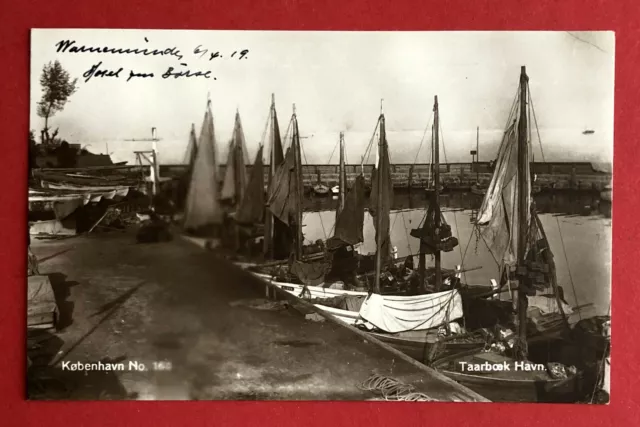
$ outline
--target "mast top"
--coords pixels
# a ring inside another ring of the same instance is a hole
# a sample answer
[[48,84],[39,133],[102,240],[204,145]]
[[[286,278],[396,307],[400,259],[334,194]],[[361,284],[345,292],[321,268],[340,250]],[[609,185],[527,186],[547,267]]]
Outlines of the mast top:
[[384,114],[383,109],[383,104],[384,100],[385,99],[381,98],[380,105],[380,114],[382,115]]
[[271,95],[271,99],[272,105],[275,104],[275,95],[273,92]]
[[436,94],[434,97],[434,112],[438,107],[438,97]]
[[293,105],[293,115],[296,115],[296,106],[294,102]]
[[211,96],[209,90],[207,93],[207,106],[208,108],[211,104]]
[[528,82],[529,79],[526,73],[526,66],[521,66],[521,74],[520,78],[521,82]]

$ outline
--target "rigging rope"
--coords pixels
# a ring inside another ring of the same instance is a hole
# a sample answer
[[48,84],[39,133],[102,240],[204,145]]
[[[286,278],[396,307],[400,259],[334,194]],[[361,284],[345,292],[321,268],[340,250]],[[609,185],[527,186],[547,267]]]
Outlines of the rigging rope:
[[[272,115],[272,110],[271,108],[262,134],[261,143],[263,146],[266,145],[266,140],[265,142],[267,132],[271,121]],[[270,151],[272,148],[273,147],[269,147]]]
[[332,152],[327,163],[327,165],[329,165],[336,150],[339,144],[339,140],[334,147]]
[[403,383],[393,378],[384,376],[379,374],[374,374],[357,387],[365,391],[380,392],[385,400],[402,401],[437,401],[437,399],[432,398],[424,393],[416,392],[414,386]]
[[[543,162],[547,163],[546,162],[542,145],[541,137],[540,136],[538,124],[532,97],[531,96],[530,90],[528,91],[529,95],[529,99],[531,106],[531,111],[533,114],[534,121],[538,138],[538,141],[540,146]],[[527,82],[527,87],[529,90],[528,84]]]
[[[571,270],[568,259],[566,250],[562,233],[558,217],[556,217],[556,223],[557,221],[559,235],[563,250],[565,261],[567,265],[567,269],[569,276],[570,281],[574,295],[574,298],[578,307],[580,305],[578,299],[574,283],[571,272]],[[583,320],[580,312],[582,311],[578,310],[578,315],[580,320]]]
[[426,135],[427,132],[430,128],[429,123],[430,125],[433,114],[433,110],[427,122],[427,126],[426,126],[417,152],[414,161],[413,165],[417,164],[417,160],[422,146],[424,142]]
[[[409,253],[413,252],[412,251],[411,249],[409,232],[407,230],[406,222],[404,214],[404,212],[400,212],[402,216],[403,219],[403,223],[407,240],[408,252]],[[396,213],[396,217],[397,215],[399,213]]]
[[378,120],[372,136],[370,140],[364,155],[363,154],[362,160],[362,164],[364,164],[365,160],[368,162],[370,154],[376,134],[377,134],[380,121],[381,120]]
[[325,240],[326,241],[328,239],[326,231],[324,225],[322,217],[322,214],[319,212],[318,212],[320,220],[321,225],[323,232]]
[[[443,152],[445,160],[445,163],[449,163],[447,161],[446,151],[446,147],[444,139],[444,133],[442,129],[441,122],[442,121],[439,121],[440,133],[442,142]],[[459,229],[456,212],[454,211],[453,213],[454,217],[454,221],[456,228],[456,234],[460,235],[459,234]],[[464,259],[461,246],[459,244],[458,246],[459,252],[461,259],[461,269],[464,265]],[[464,280],[466,284],[467,282],[467,277],[466,272],[463,272]]]

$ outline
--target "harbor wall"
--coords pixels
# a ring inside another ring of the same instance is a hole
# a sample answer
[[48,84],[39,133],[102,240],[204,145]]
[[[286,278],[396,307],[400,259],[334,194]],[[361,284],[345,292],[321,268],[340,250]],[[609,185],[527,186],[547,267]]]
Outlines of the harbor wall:
[[[606,186],[611,184],[612,174],[595,168],[593,164],[588,162],[576,163],[562,162],[552,163],[532,163],[532,171],[536,176],[536,184],[543,190],[601,190]],[[462,190],[470,188],[477,181],[486,185],[490,182],[492,174],[492,167],[487,161],[478,163],[452,163],[440,165],[440,176],[442,185],[447,189],[456,190]],[[431,164],[395,164],[391,166],[393,183],[395,188],[424,188],[432,175]],[[329,186],[338,185],[338,165],[303,165],[303,179],[306,187],[310,187],[319,182]],[[365,180],[369,184],[373,165],[346,165],[347,179],[351,182],[359,173],[364,172]],[[177,177],[185,173],[187,165],[160,165],[160,176]],[[224,175],[225,166],[221,165],[221,179]],[[265,178],[268,174],[269,166],[265,164]],[[246,166],[249,172],[251,166]]]

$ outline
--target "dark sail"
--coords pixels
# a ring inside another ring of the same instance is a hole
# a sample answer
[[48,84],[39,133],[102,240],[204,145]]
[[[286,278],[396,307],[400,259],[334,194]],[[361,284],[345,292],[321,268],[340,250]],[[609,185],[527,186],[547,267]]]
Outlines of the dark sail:
[[277,114],[274,105],[272,112],[273,116],[273,127],[271,135],[271,141],[272,147],[270,164],[272,165],[272,169],[276,170],[280,164],[284,161],[284,155],[278,121]]
[[[291,234],[288,226],[273,216],[268,208],[266,212],[265,225],[264,254],[268,258],[282,259],[289,256],[291,241]],[[269,171],[268,176],[269,194],[273,186],[275,174],[280,166],[284,161],[283,149],[275,105],[275,102],[272,96],[270,119],[269,146]]]
[[288,149],[284,161],[277,169],[269,189],[268,210],[273,215],[274,225],[274,237],[273,242],[274,248],[274,257],[278,259],[289,257],[293,236],[292,231],[290,227],[294,218],[297,207],[295,201],[295,192],[296,174],[294,165],[295,163],[293,150]]
[[[269,188],[268,210],[274,215],[275,231],[282,234],[274,236],[275,249],[281,249],[277,246],[289,245],[294,242],[298,259],[301,255],[302,245],[301,228],[302,206],[302,196],[303,188],[301,168],[301,152],[297,120],[294,112],[292,119],[293,134],[291,146],[287,151],[284,161],[278,168]],[[287,232],[278,228],[278,221],[287,226]]]
[[284,161],[277,170],[272,182],[269,193],[269,209],[275,218],[288,225],[291,225],[298,207],[296,203],[295,193],[297,180],[296,176],[294,154],[293,150],[289,147]]
[[221,193],[221,200],[231,200],[236,206],[242,201],[244,192],[246,185],[246,164],[245,160],[247,153],[244,134],[240,118],[239,112],[237,112],[235,118],[235,122],[232,140],[229,147],[229,153],[226,168],[224,181]]
[[196,157],[197,153],[197,139],[196,135],[195,124],[192,125],[189,138],[189,142],[187,147],[186,154],[184,161],[188,165],[188,171],[191,171],[195,162]]
[[327,240],[327,248],[333,250],[343,246],[349,245],[353,246],[364,241],[363,234],[365,199],[365,181],[363,176],[359,175],[356,179],[353,185],[349,190],[346,197],[344,208],[338,216],[336,222],[334,236]]
[[[382,266],[388,262],[390,255],[390,212],[393,201],[393,190],[389,155],[384,122],[384,116],[380,117],[380,134],[379,161],[372,173],[372,187],[369,211],[374,220],[374,225],[376,228],[376,242],[380,248]],[[378,229],[378,216],[380,216],[380,226]]]
[[264,207],[265,203],[264,184],[264,169],[262,156],[263,154],[263,146],[260,146],[253,164],[250,177],[243,198],[236,215],[236,221],[241,224],[257,224],[262,222],[264,218]]

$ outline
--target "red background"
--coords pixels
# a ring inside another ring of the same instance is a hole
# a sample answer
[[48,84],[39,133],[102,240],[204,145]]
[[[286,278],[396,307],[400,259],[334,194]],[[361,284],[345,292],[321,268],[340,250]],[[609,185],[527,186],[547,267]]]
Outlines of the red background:
[[[180,426],[194,423],[216,425],[253,426],[272,424],[285,426],[330,425],[404,426],[425,425],[475,426],[480,425],[541,425],[622,426],[639,424],[638,402],[633,389],[640,371],[634,354],[639,347],[634,315],[639,307],[637,272],[639,224],[634,214],[638,211],[638,201],[631,192],[638,182],[636,148],[640,117],[637,110],[640,81],[636,79],[640,38],[640,8],[634,0],[536,0],[527,2],[502,0],[383,1],[375,0],[331,1],[263,0],[236,0],[228,3],[185,0],[117,0],[97,1],[25,0],[13,3],[3,0],[0,30],[0,117],[2,128],[3,167],[0,171],[0,288],[0,408],[3,425],[135,425]],[[56,28],[250,29],[319,30],[615,30],[616,36],[615,142],[615,192],[613,262],[613,341],[612,402],[609,406],[506,404],[461,404],[298,402],[90,402],[86,403],[28,402],[24,401],[25,355],[25,242],[27,143],[29,112],[29,71],[30,28]]]

